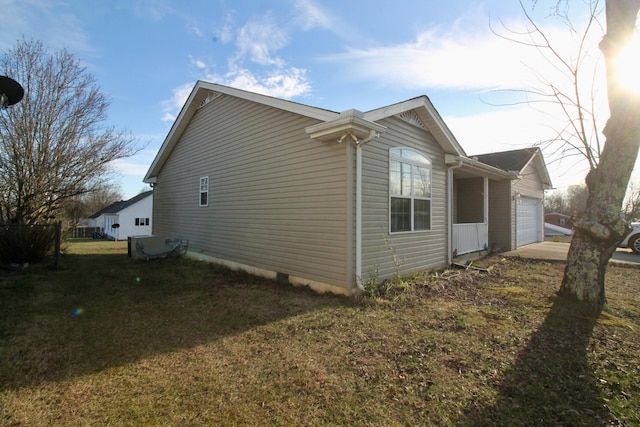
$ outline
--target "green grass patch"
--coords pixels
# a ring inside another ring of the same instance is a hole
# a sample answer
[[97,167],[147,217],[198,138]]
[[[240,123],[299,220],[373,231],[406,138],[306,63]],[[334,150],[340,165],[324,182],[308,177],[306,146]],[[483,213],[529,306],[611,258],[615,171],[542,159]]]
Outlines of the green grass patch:
[[562,272],[561,265],[492,258],[483,260],[491,272],[449,271],[412,277],[400,290],[390,289],[390,299],[349,298],[317,294],[186,258],[134,261],[126,257],[126,242],[75,241],[66,246],[65,269],[59,272],[33,266],[28,271],[0,274],[0,425],[463,425],[636,425],[640,423],[640,344],[638,339],[640,304],[640,270],[610,266],[607,277],[608,307],[598,320],[581,317],[575,307],[555,298]]

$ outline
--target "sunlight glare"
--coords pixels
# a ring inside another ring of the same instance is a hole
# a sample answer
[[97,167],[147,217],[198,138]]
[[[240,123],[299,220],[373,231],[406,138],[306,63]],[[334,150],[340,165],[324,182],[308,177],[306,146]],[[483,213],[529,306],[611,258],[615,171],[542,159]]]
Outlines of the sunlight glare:
[[625,88],[636,93],[640,93],[640,38],[637,33],[631,42],[619,55],[616,62],[616,72],[619,83]]

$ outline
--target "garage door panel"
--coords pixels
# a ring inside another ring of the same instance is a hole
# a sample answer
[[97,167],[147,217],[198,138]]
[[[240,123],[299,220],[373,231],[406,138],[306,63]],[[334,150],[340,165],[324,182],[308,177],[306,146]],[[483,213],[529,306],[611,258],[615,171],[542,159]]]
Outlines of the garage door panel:
[[540,209],[542,201],[538,199],[523,197],[519,197],[517,205],[517,246],[521,246],[540,241],[539,240],[541,224],[541,209]]

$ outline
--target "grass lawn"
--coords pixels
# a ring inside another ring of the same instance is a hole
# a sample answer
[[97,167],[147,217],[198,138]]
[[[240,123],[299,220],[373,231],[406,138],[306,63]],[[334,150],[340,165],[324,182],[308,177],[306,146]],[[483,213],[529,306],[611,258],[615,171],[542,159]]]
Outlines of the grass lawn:
[[489,273],[459,270],[414,277],[392,291],[389,299],[378,300],[321,295],[184,258],[134,262],[126,257],[126,243],[81,241],[69,243],[62,272],[34,265],[26,272],[0,272],[0,426],[99,425],[375,425],[384,426],[407,425],[640,425],[640,269],[610,266],[607,275],[608,307],[597,320],[578,315],[573,306],[556,299],[564,265],[492,257],[481,261]]

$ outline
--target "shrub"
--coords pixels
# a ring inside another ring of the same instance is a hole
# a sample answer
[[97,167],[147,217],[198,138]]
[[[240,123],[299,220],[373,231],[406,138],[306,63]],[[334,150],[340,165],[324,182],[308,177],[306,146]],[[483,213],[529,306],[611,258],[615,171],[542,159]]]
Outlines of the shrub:
[[20,264],[30,262],[37,262],[42,260],[50,253],[53,248],[55,239],[55,226],[31,225],[4,225],[0,227],[0,258],[3,262]]

